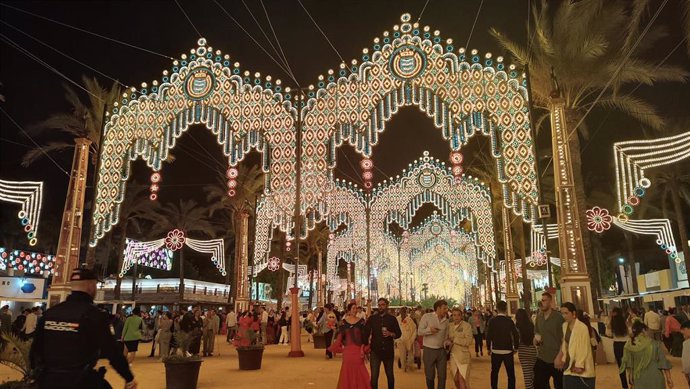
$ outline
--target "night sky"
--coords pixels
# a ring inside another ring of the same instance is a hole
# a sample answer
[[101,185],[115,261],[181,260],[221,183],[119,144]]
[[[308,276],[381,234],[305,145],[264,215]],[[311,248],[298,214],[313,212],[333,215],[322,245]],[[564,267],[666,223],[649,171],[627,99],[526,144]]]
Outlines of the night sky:
[[[0,8],[0,32],[78,83],[82,75],[95,76],[107,87],[113,82],[18,32],[6,23],[75,58],[98,71],[132,87],[160,79],[162,70],[171,68],[171,60],[52,23],[4,6],[11,6],[175,58],[195,47],[199,36],[174,1],[5,1]],[[304,5],[345,60],[361,59],[361,48],[370,47],[373,39],[400,22],[400,15],[409,11],[415,21],[426,2],[422,0],[356,1],[303,0]],[[3,40],[0,44],[0,92],[6,99],[2,106],[22,127],[27,128],[51,114],[70,109],[62,89],[64,79],[20,53]],[[318,76],[331,68],[336,69],[341,61],[296,0],[263,0],[291,68],[301,85],[316,84]],[[430,119],[414,107],[406,107],[391,120],[374,151],[374,160],[377,167],[374,184],[398,173],[426,150],[441,160],[447,160],[449,148]],[[173,151],[178,160],[164,168],[165,180],[161,190],[161,201],[175,201],[179,198],[193,198],[204,204],[202,185],[215,182],[216,173],[226,162],[210,131],[196,126],[186,133]],[[210,46],[230,55],[232,61],[240,61],[242,69],[280,78],[287,87],[294,83],[212,0],[179,1]],[[19,160],[32,144],[4,115],[0,115],[0,177],[5,179],[44,180],[46,193],[41,230],[58,226],[68,178],[45,157],[28,168],[21,168]],[[602,113],[595,109],[588,119],[590,129],[599,129],[586,143],[585,170],[598,169],[598,183],[603,191],[613,185],[611,144],[615,141],[641,138],[640,125],[620,115]],[[482,6],[468,47],[500,55],[506,55],[488,32],[491,26],[520,42],[526,42],[527,0],[485,0]],[[420,23],[439,30],[443,38],[453,38],[455,47],[465,47],[481,0],[430,0]],[[690,92],[687,85],[669,84],[651,88],[641,87],[637,93],[670,117],[686,116]],[[681,39],[680,2],[671,1],[656,22],[667,27],[669,35],[647,55],[657,62],[668,54]],[[270,53],[275,54],[242,1],[220,0],[223,5]],[[358,157],[348,145],[339,152],[336,177],[359,181]],[[259,1],[245,2],[271,39],[271,31]],[[687,53],[684,44],[669,57],[668,62],[690,69]],[[63,169],[69,170],[72,154],[68,152],[53,156]],[[144,183],[148,182],[148,174],[140,161],[135,164],[135,178]],[[31,134],[41,144],[57,137],[49,132]],[[3,218],[17,213],[16,206],[0,203]],[[472,142],[466,153],[468,167],[475,161],[471,153],[482,148]],[[539,149],[549,153],[550,139],[543,135],[538,138]],[[56,243],[39,240],[39,249],[50,249]],[[257,162],[256,156],[249,156],[247,163]]]

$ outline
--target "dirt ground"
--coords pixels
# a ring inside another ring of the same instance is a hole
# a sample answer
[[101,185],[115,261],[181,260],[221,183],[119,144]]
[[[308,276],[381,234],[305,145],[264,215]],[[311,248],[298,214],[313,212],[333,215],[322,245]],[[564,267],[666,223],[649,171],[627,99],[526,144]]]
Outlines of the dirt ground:
[[[239,371],[237,354],[233,347],[226,343],[223,335],[216,338],[216,351],[213,357],[204,358],[200,373],[198,384],[198,389],[335,389],[337,382],[341,361],[339,357],[329,360],[324,359],[324,350],[315,350],[311,343],[303,343],[305,358],[287,358],[290,346],[274,345],[267,346],[264,353],[262,369],[257,371]],[[150,343],[142,345],[132,368],[141,389],[165,389],[165,366],[156,358],[148,358]],[[489,388],[490,361],[488,356],[473,359],[470,376],[470,389],[484,389]],[[621,388],[615,364],[597,365],[597,389],[612,389]],[[396,389],[420,389],[425,387],[423,371],[402,372],[395,367]],[[683,388],[687,387],[681,372],[680,359],[669,357],[674,366],[672,373],[675,388]],[[115,389],[124,387],[124,382],[112,368],[108,368],[107,379]],[[0,366],[0,382],[18,378],[17,374],[5,366]],[[516,357],[517,388],[524,389],[521,370]],[[506,388],[507,384],[504,371],[500,374],[499,388]],[[387,388],[382,370],[379,388]],[[455,388],[449,379],[446,386],[449,389]]]

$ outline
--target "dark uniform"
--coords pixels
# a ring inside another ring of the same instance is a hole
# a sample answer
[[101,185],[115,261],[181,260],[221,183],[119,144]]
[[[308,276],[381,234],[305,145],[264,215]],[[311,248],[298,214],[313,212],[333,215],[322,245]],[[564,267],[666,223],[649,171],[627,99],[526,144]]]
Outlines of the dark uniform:
[[[98,309],[93,303],[93,298],[87,293],[75,291],[63,302],[46,311],[38,323],[30,354],[32,368],[36,369],[40,388],[98,389],[111,387],[104,378],[105,367],[96,372],[94,368],[99,358],[107,358],[115,370],[128,382],[134,379],[122,350],[116,343],[107,312]],[[72,280],[80,280],[97,279],[91,270],[76,269],[72,276]]]

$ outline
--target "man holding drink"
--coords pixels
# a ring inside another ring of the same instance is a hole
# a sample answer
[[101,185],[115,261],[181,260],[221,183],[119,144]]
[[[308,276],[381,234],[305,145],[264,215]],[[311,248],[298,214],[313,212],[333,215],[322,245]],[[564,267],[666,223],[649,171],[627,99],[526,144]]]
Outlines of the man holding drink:
[[377,314],[371,316],[367,321],[365,329],[366,333],[371,333],[371,338],[370,342],[371,348],[370,362],[371,372],[371,389],[378,389],[378,382],[381,362],[383,363],[387,379],[388,389],[394,389],[394,340],[400,338],[402,334],[396,317],[388,313],[388,300],[384,298],[380,298],[377,303],[378,309]]

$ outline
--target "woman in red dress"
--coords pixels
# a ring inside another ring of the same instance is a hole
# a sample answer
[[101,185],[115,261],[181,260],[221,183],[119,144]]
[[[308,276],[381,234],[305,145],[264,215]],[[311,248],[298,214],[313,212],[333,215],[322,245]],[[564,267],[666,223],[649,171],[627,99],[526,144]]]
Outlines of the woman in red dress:
[[371,389],[370,376],[365,364],[369,350],[368,341],[369,335],[365,330],[365,324],[364,320],[357,317],[357,306],[354,302],[347,305],[347,313],[340,326],[336,340],[328,350],[334,353],[343,353],[343,359],[337,389]]

